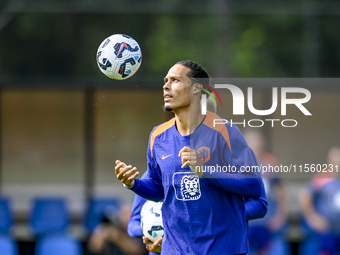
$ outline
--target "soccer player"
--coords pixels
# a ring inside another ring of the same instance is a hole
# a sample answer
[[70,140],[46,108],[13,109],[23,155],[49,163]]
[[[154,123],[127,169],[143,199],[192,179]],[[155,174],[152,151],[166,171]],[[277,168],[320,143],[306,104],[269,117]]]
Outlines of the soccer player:
[[322,165],[323,168],[321,172],[316,173],[314,177],[310,182],[306,188],[301,191],[299,198],[299,200],[307,230],[304,240],[301,242],[299,254],[306,255],[314,255],[318,254],[327,255],[340,254],[340,182],[337,170],[340,164],[340,148],[336,147],[332,147],[328,152],[327,163],[327,168],[325,167],[326,163]]
[[155,201],[164,200],[162,210],[165,233],[162,246],[162,254],[223,254],[227,255],[244,254],[248,252],[247,227],[244,201],[243,197],[259,198],[263,185],[262,181],[257,172],[247,171],[257,164],[255,157],[238,128],[234,125],[226,124],[214,125],[215,120],[222,120],[218,115],[208,112],[206,116],[201,115],[200,103],[202,83],[196,81],[201,78],[209,79],[207,72],[199,65],[191,61],[181,61],[174,65],[169,71],[164,80],[163,92],[164,98],[164,110],[175,112],[175,117],[169,121],[154,128],[150,136],[147,154],[148,158],[148,173],[150,178],[142,180],[136,179],[139,173],[136,168],[117,160],[115,169],[117,177],[125,186],[144,198]]
[[[128,234],[132,237],[141,238],[142,236],[146,245],[147,243],[147,248],[150,252],[149,251],[149,255],[156,254],[154,253],[160,254],[161,251],[163,238],[160,238],[153,243],[145,237],[143,235],[141,227],[141,216],[140,212],[144,204],[147,200],[137,195],[135,195],[132,208],[132,213],[128,225]],[[268,206],[266,196],[266,192],[263,188],[261,195],[259,199],[245,198],[244,199],[245,202],[246,216],[247,221],[262,218],[266,215]],[[207,101],[207,110],[216,114],[217,108],[212,98],[208,96]],[[141,178],[142,179],[148,178],[146,171]],[[213,92],[211,93],[216,100],[216,97]],[[256,157],[256,151],[252,148],[254,152]],[[248,145],[252,146],[251,145],[248,141]]]

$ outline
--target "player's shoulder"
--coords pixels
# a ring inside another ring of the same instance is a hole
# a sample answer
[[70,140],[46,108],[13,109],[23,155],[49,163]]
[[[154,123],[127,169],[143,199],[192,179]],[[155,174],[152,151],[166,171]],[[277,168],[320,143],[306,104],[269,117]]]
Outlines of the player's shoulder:
[[234,124],[223,118],[217,114],[212,112],[207,112],[206,116],[203,122],[203,124],[204,124],[212,129],[219,131],[225,128],[229,129],[232,128],[238,129],[238,127]]
[[154,127],[151,133],[151,138],[153,138],[153,139],[159,135],[165,132],[175,125],[175,118],[174,118],[170,119],[170,120],[159,125]]
[[154,128],[151,133],[150,136],[149,144],[150,148],[151,156],[153,156],[153,148],[156,138],[160,136],[162,134],[166,132],[166,131],[171,129],[175,124],[175,118],[172,118],[172,119],[155,127]]
[[213,132],[218,133],[223,136],[223,137],[225,141],[228,145],[231,151],[231,144],[233,143],[237,143],[239,148],[240,142],[246,146],[246,142],[242,133],[238,127],[233,123],[223,118],[216,114],[208,111],[203,123],[208,129],[208,132]]
[[204,125],[208,128],[208,132],[211,132],[218,133],[223,136],[223,137],[230,148],[230,126],[229,122],[218,115],[214,113],[210,112],[207,112],[207,114],[204,119],[203,124]]

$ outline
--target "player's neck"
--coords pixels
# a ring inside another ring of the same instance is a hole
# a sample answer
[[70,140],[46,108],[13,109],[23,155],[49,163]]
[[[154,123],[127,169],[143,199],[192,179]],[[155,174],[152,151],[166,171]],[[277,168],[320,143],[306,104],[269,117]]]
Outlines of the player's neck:
[[194,132],[202,122],[202,121],[204,117],[201,113],[199,107],[198,109],[194,109],[189,107],[188,109],[185,109],[175,112],[175,116],[177,129],[179,133],[183,136],[189,135],[190,134]]

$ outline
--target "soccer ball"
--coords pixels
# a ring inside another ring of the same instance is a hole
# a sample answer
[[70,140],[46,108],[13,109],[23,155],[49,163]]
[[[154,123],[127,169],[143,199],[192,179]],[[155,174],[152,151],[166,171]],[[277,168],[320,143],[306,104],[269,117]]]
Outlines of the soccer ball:
[[140,47],[136,41],[132,37],[122,34],[114,34],[104,40],[100,45],[98,49],[97,54],[96,60],[100,70],[108,77],[112,79],[123,80],[128,78],[134,75],[139,68],[141,64],[142,60],[142,55]]
[[164,235],[164,231],[162,219],[162,212],[161,210],[162,206],[162,202],[158,202],[158,203],[150,201],[146,201],[148,202],[145,202],[141,210],[141,225],[143,233],[143,235],[147,237],[150,241],[154,242],[158,239]]

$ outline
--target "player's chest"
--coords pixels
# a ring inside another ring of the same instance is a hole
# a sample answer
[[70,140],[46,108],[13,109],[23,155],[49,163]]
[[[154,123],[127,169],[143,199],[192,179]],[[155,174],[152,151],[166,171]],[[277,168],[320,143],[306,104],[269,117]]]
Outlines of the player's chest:
[[205,141],[195,143],[189,140],[188,142],[170,141],[167,143],[155,144],[155,156],[157,164],[162,174],[163,178],[167,177],[171,178],[174,173],[181,172],[191,172],[189,167],[182,168],[183,163],[182,158],[178,153],[186,146],[192,149],[196,150],[199,160],[205,165],[214,165],[217,163],[224,163],[219,159],[223,158],[221,151],[216,147]]

